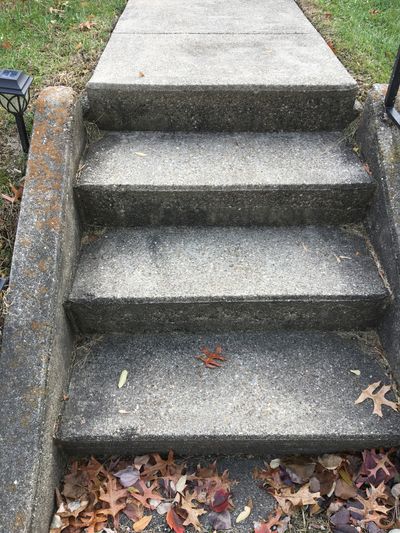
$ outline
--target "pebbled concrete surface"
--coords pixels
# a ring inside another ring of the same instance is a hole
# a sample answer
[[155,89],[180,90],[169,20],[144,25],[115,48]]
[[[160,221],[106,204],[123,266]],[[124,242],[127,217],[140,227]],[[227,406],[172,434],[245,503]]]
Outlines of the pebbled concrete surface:
[[[325,450],[347,450],[371,446],[400,444],[399,413],[387,409],[383,420],[372,414],[372,403],[353,404],[362,389],[374,381],[390,382],[374,350],[373,335],[364,339],[354,334],[343,335],[335,333],[274,331],[266,333],[242,333],[182,335],[112,335],[89,339],[79,348],[57,440],[71,453],[136,453],[173,448],[179,453],[254,453],[263,456],[273,453],[319,453]],[[212,349],[219,342],[228,360],[220,369],[208,369],[194,358],[204,344]],[[122,389],[117,388],[120,372],[128,369],[128,381]],[[357,378],[349,369],[358,369],[362,374]]]
[[107,133],[101,140],[91,145],[83,163],[83,169],[74,188],[82,219],[89,225],[136,226],[165,224],[202,225],[300,224],[325,223],[347,223],[361,220],[365,215],[375,189],[375,182],[365,171],[339,132],[253,134],[146,132],[122,133]]
[[340,129],[354,118],[353,107],[357,84],[343,67],[318,33],[298,34],[294,33],[261,35],[257,34],[136,34],[114,33],[109,42],[87,87],[90,106],[90,118],[96,120],[102,129],[233,131],[255,131]]
[[100,235],[88,236],[89,244],[83,248],[73,287],[67,305],[70,315],[78,328],[83,331],[138,331],[178,329],[191,330],[240,327],[321,327],[334,328],[339,325],[345,328],[374,325],[387,304],[387,292],[365,245],[363,239],[340,229],[308,227],[280,228],[213,228],[163,227],[165,228],[121,229],[109,230]]
[[228,3],[214,0],[154,0],[150,3],[146,0],[130,0],[127,5],[115,28],[114,33],[123,33],[134,34],[138,33],[161,34],[193,33],[197,34],[262,33],[310,33],[315,32],[314,28],[302,13],[296,3],[291,0],[253,0],[249,2],[245,0],[232,0]]

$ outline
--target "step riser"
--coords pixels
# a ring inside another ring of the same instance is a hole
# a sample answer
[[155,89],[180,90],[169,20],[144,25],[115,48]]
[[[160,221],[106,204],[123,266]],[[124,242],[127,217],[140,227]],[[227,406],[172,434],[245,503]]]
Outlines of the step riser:
[[108,226],[183,225],[287,225],[314,224],[343,224],[361,221],[365,216],[373,195],[374,187],[367,185],[359,188],[323,189],[262,190],[244,191],[237,190],[219,191],[206,190],[198,191],[145,191],[123,186],[113,187],[79,186],[74,190],[82,221],[87,225]]
[[79,332],[86,333],[120,332],[139,333],[164,332],[178,331],[185,332],[210,331],[220,332],[238,329],[258,331],[277,328],[342,330],[362,329],[376,326],[385,309],[387,301],[382,299],[335,301],[313,301],[309,299],[299,299],[295,301],[229,302],[186,303],[182,302],[141,304],[118,302],[68,302],[67,309],[71,320]]
[[313,454],[346,452],[362,450],[367,448],[388,447],[394,447],[400,445],[400,438],[396,436],[369,437],[362,434],[359,438],[327,438],[323,436],[304,439],[289,438],[285,440],[259,440],[250,437],[242,440],[234,436],[225,436],[217,435],[213,438],[200,436],[194,440],[183,439],[179,441],[160,437],[156,439],[138,439],[135,434],[129,435],[125,434],[115,441],[93,440],[78,441],[74,442],[59,440],[58,443],[67,454],[74,456],[87,456],[91,455],[106,456],[116,455],[125,456],[131,456],[134,449],[135,455],[155,452],[166,453],[172,448],[177,455],[191,455],[248,454],[263,457],[275,455],[280,457],[291,454]]
[[146,89],[103,86],[90,83],[87,89],[90,107],[89,120],[95,121],[100,128],[105,130],[180,131],[224,131],[229,132],[252,131],[250,132],[340,130],[344,128],[355,118],[354,107],[356,88],[340,91],[297,90],[285,89],[272,91],[257,89],[220,90],[215,87],[209,89],[183,88],[178,87],[171,91],[166,88]]

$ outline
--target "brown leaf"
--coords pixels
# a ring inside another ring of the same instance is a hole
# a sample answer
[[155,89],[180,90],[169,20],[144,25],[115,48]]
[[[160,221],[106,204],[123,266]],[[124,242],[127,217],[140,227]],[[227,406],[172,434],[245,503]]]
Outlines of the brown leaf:
[[383,417],[382,410],[382,406],[385,405],[396,411],[398,410],[398,406],[395,402],[387,400],[385,396],[391,389],[391,385],[383,385],[379,391],[380,392],[373,392],[381,385],[380,381],[370,385],[365,389],[362,392],[355,402],[356,405],[363,402],[367,399],[372,399],[374,406],[373,414]]
[[133,528],[134,532],[137,533],[142,532],[149,524],[152,519],[152,516],[150,515],[146,515],[148,516],[143,516],[140,520],[135,523],[134,522]]
[[82,31],[88,31],[92,29],[92,28],[96,26],[96,22],[88,20],[79,24],[79,29]]
[[185,496],[181,498],[180,507],[182,509],[187,513],[187,517],[183,523],[183,526],[193,525],[196,531],[201,531],[202,527],[197,517],[206,513],[207,512],[203,509],[196,507],[192,502],[195,497],[195,493],[190,493]]
[[11,49],[12,47],[12,45],[10,41],[6,40],[1,42],[1,48],[6,49]]
[[143,506],[149,509],[153,509],[153,506],[146,500],[153,500],[162,501],[165,499],[157,492],[153,491],[158,488],[158,482],[156,481],[153,482],[149,488],[141,479],[135,487],[139,487],[140,493],[135,492],[134,488],[128,489],[132,497],[139,501]]
[[[112,516],[114,521],[114,526],[117,527],[119,522],[118,517],[118,513],[124,509],[127,505],[126,500],[128,493],[125,488],[119,490],[117,481],[111,474],[107,474],[107,479],[105,491],[103,487],[100,488],[100,492],[99,499],[102,501],[107,503],[109,507],[106,509],[102,510],[102,512]],[[120,501],[123,499],[125,501]]]
[[146,76],[145,75],[143,71],[139,71],[138,73],[138,77],[142,78],[142,77]]
[[350,485],[346,483],[343,479],[338,479],[336,483],[335,490],[335,496],[338,496],[337,497],[345,500],[355,498],[357,495],[357,489],[354,485]]
[[22,185],[18,187],[18,188],[11,184],[10,183],[10,188],[14,196],[10,196],[5,194],[1,194],[2,198],[7,201],[11,203],[14,203],[22,198],[23,191],[23,187]]

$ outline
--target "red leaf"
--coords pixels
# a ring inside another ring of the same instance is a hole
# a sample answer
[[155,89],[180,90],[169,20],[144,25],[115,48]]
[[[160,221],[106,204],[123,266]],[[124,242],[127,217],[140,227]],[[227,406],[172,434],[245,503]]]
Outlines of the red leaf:
[[215,512],[219,513],[223,512],[229,508],[230,504],[229,500],[230,494],[229,492],[223,489],[219,489],[215,493],[211,507],[211,509]]
[[179,517],[175,511],[173,507],[171,507],[167,513],[166,517],[166,521],[169,527],[176,533],[185,533],[185,529],[182,524],[183,524],[183,522]]

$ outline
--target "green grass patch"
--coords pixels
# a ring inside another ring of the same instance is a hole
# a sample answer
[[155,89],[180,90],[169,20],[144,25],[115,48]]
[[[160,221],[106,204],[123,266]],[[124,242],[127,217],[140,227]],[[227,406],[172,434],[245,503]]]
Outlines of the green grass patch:
[[[126,4],[126,0],[0,0],[0,68],[12,68],[25,71],[34,77],[32,88],[32,103],[26,115],[27,128],[31,129],[35,98],[38,93],[43,87],[51,85],[67,85],[79,92],[84,88],[105,45],[116,21]],[[1,193],[11,195],[10,183],[17,187],[23,183],[26,159],[21,150],[14,119],[0,107],[0,276],[7,276],[9,272],[16,224],[18,215],[18,203],[13,204],[1,198]]]
[[46,85],[57,83],[63,83],[79,89],[83,87],[93,67],[93,63],[108,37],[115,20],[126,4],[125,0],[0,0],[0,65],[29,72],[35,79],[35,88],[39,89]]
[[364,92],[374,83],[388,83],[396,54],[400,43],[399,31],[400,15],[400,0],[300,0],[300,4],[313,23],[319,30],[345,65],[362,85]]

